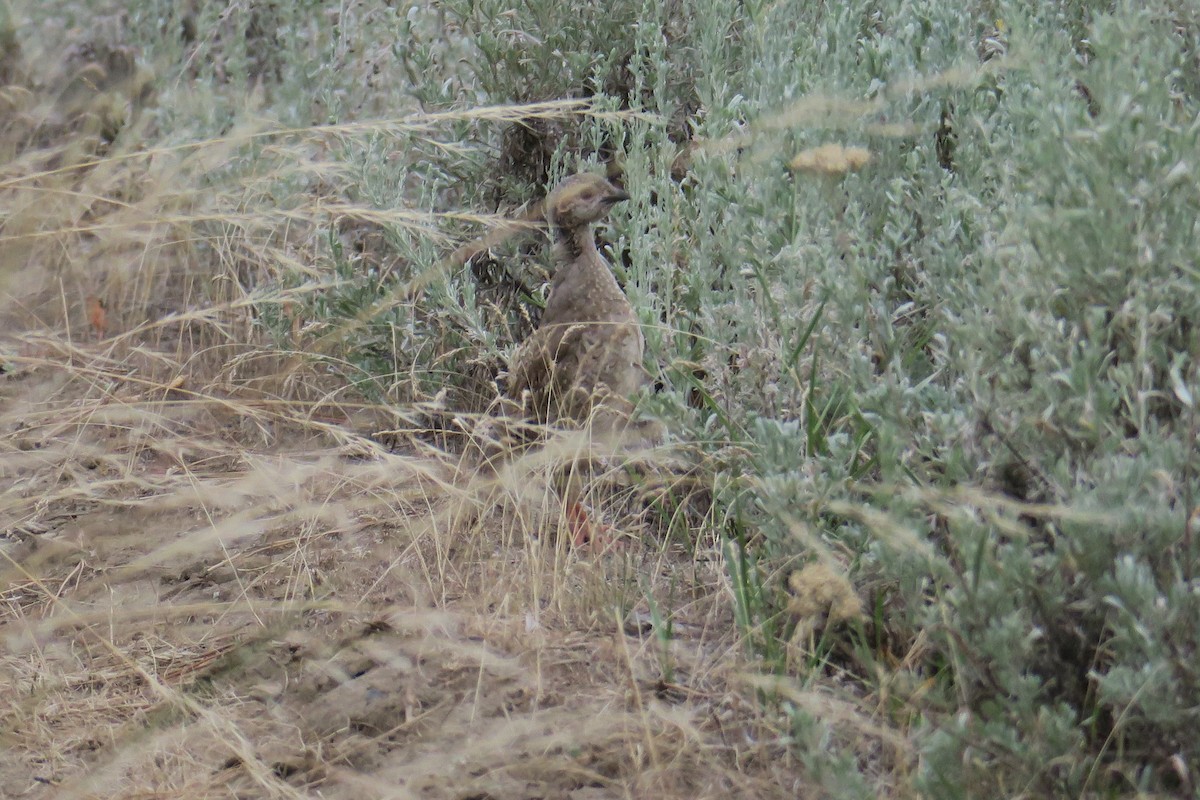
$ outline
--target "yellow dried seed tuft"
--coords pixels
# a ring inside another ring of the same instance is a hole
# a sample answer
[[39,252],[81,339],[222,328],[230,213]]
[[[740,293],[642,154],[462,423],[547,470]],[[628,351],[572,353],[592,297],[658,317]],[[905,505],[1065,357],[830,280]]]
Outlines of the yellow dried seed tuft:
[[829,625],[860,618],[863,613],[862,603],[849,580],[843,575],[820,563],[812,563],[791,574],[787,583],[793,595],[789,603],[789,612],[804,621],[826,616]]
[[857,171],[870,162],[871,154],[867,149],[860,147],[848,147],[837,144],[828,144],[805,150],[794,157],[788,165],[792,170],[825,175],[837,175],[849,172]]

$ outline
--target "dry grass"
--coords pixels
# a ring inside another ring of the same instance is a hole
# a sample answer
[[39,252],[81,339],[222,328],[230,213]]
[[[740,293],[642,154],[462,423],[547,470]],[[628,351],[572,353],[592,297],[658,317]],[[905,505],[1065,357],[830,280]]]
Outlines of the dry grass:
[[[230,789],[283,797],[318,784],[326,797],[361,791],[364,784],[386,794],[523,796],[538,792],[675,790],[687,795],[720,794],[770,777],[736,764],[763,746],[741,744],[769,738],[751,703],[739,708],[728,684],[739,669],[738,649],[714,555],[687,556],[643,539],[619,557],[593,557],[563,548],[551,492],[517,492],[461,469],[454,457],[428,448],[393,452],[333,421],[314,420],[311,404],[253,402],[206,387],[184,391],[149,376],[135,349],[119,363],[103,345],[75,346],[44,336],[24,338],[4,383],[2,519],[12,543],[4,549],[4,697],[5,787],[63,787],[84,796],[221,793]],[[664,653],[648,622],[648,598],[672,604],[675,636]],[[685,569],[694,582],[684,603],[670,600],[672,577]],[[716,758],[724,770],[696,770]],[[528,474],[511,485],[537,485]]]
[[[788,759],[766,717],[739,684],[743,663],[716,551],[687,554],[650,539],[635,539],[623,555],[602,557],[565,549],[552,493],[509,489],[537,484],[538,463],[521,479],[487,480],[431,449],[392,452],[334,422],[314,421],[307,403],[255,403],[198,389],[174,400],[170,383],[129,376],[129,362],[114,364],[99,345],[84,347],[32,336],[21,343],[44,353],[11,359],[18,371],[5,379],[0,497],[5,530],[3,616],[3,784],[22,796],[299,796],[318,787],[323,796],[453,797],[786,795]],[[672,608],[670,640],[651,621],[650,604]],[[686,597],[673,585],[686,573]]]
[[[7,297],[0,383],[0,634],[0,794],[24,797],[453,797],[803,797],[806,787],[778,715],[768,711],[734,624],[731,590],[712,522],[697,512],[682,516],[689,547],[671,543],[648,515],[646,496],[687,495],[696,489],[663,453],[641,454],[654,480],[631,481],[618,465],[597,474],[594,503],[629,543],[622,553],[605,556],[569,550],[550,475],[560,461],[554,448],[532,451],[491,472],[428,438],[429,405],[367,403],[304,356],[265,340],[253,317],[264,304],[285,309],[322,285],[280,290],[279,276],[311,273],[315,233],[330,217],[393,226],[456,248],[444,224],[493,222],[472,214],[440,216],[412,208],[383,212],[344,200],[345,171],[321,155],[325,139],[368,131],[418,133],[439,120],[419,117],[360,126],[280,132],[250,125],[220,140],[117,153],[104,141],[101,102],[127,101],[141,84],[118,80],[48,134],[53,82],[6,95],[20,113],[2,135],[13,157],[0,174],[0,273]],[[306,200],[283,208],[269,203],[264,188],[285,165],[311,185]],[[235,185],[206,182],[250,139],[262,142],[261,163]],[[470,111],[496,120],[592,112],[574,103]],[[858,736],[871,710],[838,700],[849,736]],[[419,304],[420,276],[388,302]],[[331,359],[352,324],[319,342]],[[792,687],[787,691],[816,705],[833,701]],[[567,458],[578,442],[563,434]]]

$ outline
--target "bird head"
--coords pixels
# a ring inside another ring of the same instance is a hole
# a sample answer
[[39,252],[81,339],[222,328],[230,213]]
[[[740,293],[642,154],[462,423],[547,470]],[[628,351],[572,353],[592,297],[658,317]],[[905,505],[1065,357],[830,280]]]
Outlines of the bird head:
[[600,176],[591,174],[577,174],[562,181],[546,199],[545,210],[547,220],[550,224],[562,229],[571,229],[595,222],[604,217],[614,204],[629,199],[629,195]]

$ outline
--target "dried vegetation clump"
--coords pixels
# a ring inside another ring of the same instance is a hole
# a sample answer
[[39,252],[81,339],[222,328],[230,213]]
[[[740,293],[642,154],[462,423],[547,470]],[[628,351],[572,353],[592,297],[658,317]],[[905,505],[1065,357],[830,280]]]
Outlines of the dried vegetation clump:
[[792,170],[826,176],[835,176],[850,172],[858,172],[870,162],[870,151],[861,147],[847,147],[836,144],[826,144],[815,148],[811,148],[799,153],[788,163]]
[[[0,778],[28,795],[137,793],[361,796],[531,796],[595,797],[655,791],[681,796],[781,796],[778,733],[735,688],[741,661],[716,566],[644,541],[613,560],[591,560],[569,550],[547,492],[531,498],[481,486],[454,461],[427,451],[390,452],[340,426],[312,420],[306,403],[261,404],[194,391],[174,400],[170,388],[107,369],[85,348],[66,354],[12,357],[19,369],[2,384],[4,551],[3,757]],[[692,573],[691,601],[666,620],[654,619],[649,603],[668,603],[672,573],[682,567]],[[744,757],[761,758],[761,768],[740,767],[724,743],[733,738]]]

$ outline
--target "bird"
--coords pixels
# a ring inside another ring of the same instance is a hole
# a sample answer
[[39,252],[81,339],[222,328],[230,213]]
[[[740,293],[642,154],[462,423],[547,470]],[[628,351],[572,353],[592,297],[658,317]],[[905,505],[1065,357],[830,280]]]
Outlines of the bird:
[[[636,312],[595,243],[593,225],[604,218],[615,205],[629,199],[629,194],[598,175],[583,173],[567,177],[547,197],[543,207],[552,242],[555,267],[545,308],[534,332],[516,350],[509,364],[506,394],[523,416],[541,425],[586,427],[594,434],[620,437],[633,432],[640,442],[661,437],[658,427],[633,420],[633,397],[650,378],[643,364],[645,342]],[[596,544],[605,531],[592,524],[582,500],[580,469],[567,467],[562,493],[574,544]]]

